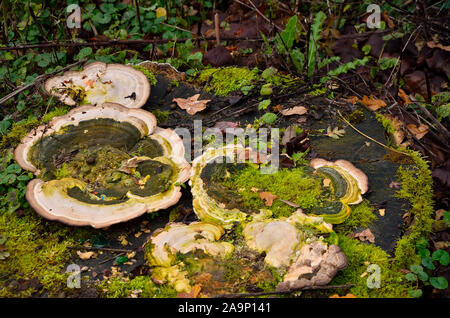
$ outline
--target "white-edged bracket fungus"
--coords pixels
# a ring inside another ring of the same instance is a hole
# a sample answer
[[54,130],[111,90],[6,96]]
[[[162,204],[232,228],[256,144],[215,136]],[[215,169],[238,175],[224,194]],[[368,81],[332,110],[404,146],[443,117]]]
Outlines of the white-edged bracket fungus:
[[203,221],[219,224],[226,229],[230,229],[236,221],[240,223],[248,219],[248,214],[244,213],[238,208],[227,208],[223,203],[219,202],[209,195],[203,179],[203,174],[207,173],[204,168],[209,164],[219,160],[233,162],[252,162],[256,163],[260,161],[265,161],[262,156],[248,148],[238,145],[231,144],[220,148],[209,148],[200,156],[194,159],[192,166],[192,172],[190,180],[191,190],[193,197],[193,204],[194,210],[199,219]]
[[161,283],[169,282],[178,292],[189,292],[191,288],[188,279],[186,278],[187,272],[183,271],[179,264],[176,257],[178,253],[185,255],[192,252],[200,251],[207,255],[214,257],[221,258],[227,257],[233,252],[234,246],[227,242],[217,242],[224,233],[224,229],[218,225],[202,222],[193,222],[188,225],[181,223],[168,223],[165,228],[156,230],[152,235],[146,245],[146,256],[150,265],[153,266],[152,271],[152,277],[154,281]]
[[334,162],[327,161],[321,158],[317,158],[310,161],[310,166],[315,169],[315,171],[329,179],[335,196],[341,204],[340,209],[333,207],[327,210],[325,209],[323,214],[315,213],[315,215],[323,217],[326,222],[337,224],[344,222],[351,213],[351,209],[349,205],[357,204],[362,202],[362,194],[366,193],[368,189],[368,179],[364,172],[354,166],[351,162],[344,160],[338,160]]
[[39,178],[30,181],[27,187],[26,197],[31,206],[41,215],[47,219],[60,221],[72,225],[88,225],[98,228],[129,220],[145,213],[167,208],[178,202],[181,196],[180,184],[188,180],[190,173],[190,166],[184,158],[185,150],[181,139],[174,131],[157,127],[154,115],[141,109],[131,109],[114,103],[105,103],[97,106],[84,105],[74,109],[64,116],[56,117],[48,124],[40,126],[32,131],[22,139],[21,143],[15,150],[15,159],[23,169],[33,172]]
[[44,89],[51,95],[56,97],[65,104],[71,105],[84,104],[99,105],[105,103],[117,103],[129,108],[139,108],[143,106],[147,100],[150,94],[150,84],[146,76],[141,72],[130,66],[119,64],[108,64],[101,62],[94,62],[87,65],[80,71],[69,71],[60,76],[52,77],[45,82]]

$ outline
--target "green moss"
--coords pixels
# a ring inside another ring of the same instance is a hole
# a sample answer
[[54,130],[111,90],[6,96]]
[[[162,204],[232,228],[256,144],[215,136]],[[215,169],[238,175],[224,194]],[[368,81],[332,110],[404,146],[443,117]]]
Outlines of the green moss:
[[364,201],[356,206],[352,206],[352,210],[350,215],[343,224],[336,225],[335,230],[341,233],[347,234],[353,232],[356,228],[361,227],[366,228],[377,218],[374,212],[374,209],[369,205],[368,201]]
[[320,87],[315,90],[308,93],[308,95],[313,96],[319,96],[325,94],[327,90],[326,87]]
[[395,253],[395,262],[400,266],[406,267],[415,262],[420,262],[420,258],[416,253],[415,246],[421,237],[428,237],[432,230],[433,219],[432,216],[434,212],[432,196],[433,196],[432,179],[428,164],[419,153],[411,150],[403,149],[403,151],[410,154],[415,165],[398,167],[397,176],[402,185],[401,189],[396,194],[397,197],[407,200],[410,205],[409,211],[414,220],[404,236],[398,241]]
[[246,86],[252,86],[253,82],[257,79],[257,73],[246,68],[230,67],[225,68],[214,68],[203,70],[199,75],[197,80],[199,84],[205,84],[205,90],[209,92],[213,92],[218,95],[222,96],[226,96],[231,93],[237,91]]
[[[365,298],[370,297],[382,298],[403,297],[409,297],[408,290],[409,286],[404,277],[397,267],[392,267],[390,263],[390,258],[388,254],[380,248],[372,244],[364,243],[341,234],[338,234],[340,247],[345,254],[349,265],[343,270],[338,273],[330,283],[330,285],[338,284],[357,284],[348,291],[356,296]],[[369,277],[375,272],[370,272],[364,274],[370,264],[377,264],[380,268],[380,288],[369,288],[367,284]],[[340,291],[331,291],[330,294],[343,293]]]
[[148,69],[142,66],[137,65],[133,65],[133,69],[134,68],[137,70],[142,72],[148,79],[151,85],[156,85],[157,81],[156,76]]
[[363,122],[365,119],[364,113],[363,112],[359,110],[356,110],[347,116],[347,120],[352,123],[355,124],[357,124]]
[[169,111],[162,111],[158,109],[157,109],[149,111],[156,117],[157,121],[158,124],[162,124],[166,122],[168,120],[170,113]]
[[385,129],[386,133],[389,135],[388,142],[388,146],[391,142],[392,136],[394,135],[395,131],[394,127],[390,120],[381,114],[380,113],[376,113],[375,115],[378,122],[380,122]]
[[104,297],[111,298],[127,298],[131,296],[132,292],[140,290],[139,297],[146,298],[172,298],[177,296],[177,292],[173,288],[166,285],[158,286],[154,284],[150,276],[138,276],[132,279],[116,277],[106,280],[97,285],[99,291],[103,293]]
[[[297,204],[303,209],[310,209],[319,205],[322,193],[321,179],[307,176],[303,166],[292,169],[281,169],[277,172],[273,174],[261,174],[260,168],[249,166],[224,181],[224,185],[233,189],[237,189],[243,200],[244,208],[251,210],[257,210],[267,208],[257,192],[252,191],[252,187],[269,192],[283,199]],[[296,209],[276,199],[270,209],[272,210],[274,217],[286,216],[290,216]]]
[[69,108],[65,106],[61,107],[57,107],[53,110],[45,115],[40,119],[37,119],[34,115],[28,118],[14,123],[13,124],[9,133],[3,136],[0,142],[0,148],[12,147],[16,147],[20,142],[23,137],[29,133],[32,129],[49,121],[57,116],[61,116],[65,114],[69,111]]
[[10,279],[18,280],[21,279],[28,280],[34,278],[38,278],[44,290],[48,291],[51,296],[55,296],[62,291],[67,290],[66,283],[67,277],[65,265],[70,264],[72,252],[65,247],[76,244],[78,235],[83,231],[79,229],[70,228],[60,224],[49,223],[30,209],[24,211],[24,216],[20,217],[15,214],[4,214],[0,215],[0,235],[7,236],[6,247],[10,255],[7,259],[0,261],[0,297],[27,297],[36,291],[31,288],[19,292],[15,292],[9,287]]

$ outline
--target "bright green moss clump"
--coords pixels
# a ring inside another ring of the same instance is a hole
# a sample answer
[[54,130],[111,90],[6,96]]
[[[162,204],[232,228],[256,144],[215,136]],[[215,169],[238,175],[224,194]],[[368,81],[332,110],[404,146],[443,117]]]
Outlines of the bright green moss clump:
[[[389,255],[379,247],[368,243],[365,243],[338,233],[339,241],[339,246],[345,254],[348,262],[348,267],[339,272],[330,283],[330,285],[351,284],[356,284],[356,286],[351,288],[349,292],[360,298],[374,297],[378,298],[409,297],[408,290],[410,283],[407,283],[403,273],[396,267],[391,267]],[[368,266],[372,264],[378,265],[380,272],[380,283],[379,287],[369,284],[372,282],[371,275],[376,274],[374,270],[367,272]],[[342,291],[330,292],[330,294],[338,293],[342,293]],[[370,286],[375,288],[369,288]]]
[[13,123],[11,129],[8,134],[3,136],[0,142],[0,148],[12,147],[16,147],[20,142],[22,138],[26,135],[34,128],[49,121],[53,118],[57,116],[61,116],[66,114],[70,110],[66,105],[61,107],[57,107],[52,111],[44,115],[41,119],[37,119],[35,116],[31,116],[27,119],[22,120],[18,122]]
[[252,86],[252,82],[257,79],[257,72],[245,68],[231,67],[225,68],[213,68],[204,70],[199,74],[198,79],[199,84],[206,84],[205,87],[206,91],[211,92],[213,91],[216,95],[225,96],[233,92],[240,90],[246,86]]
[[344,234],[350,233],[354,230],[359,227],[366,228],[377,218],[374,212],[374,209],[369,205],[368,201],[364,201],[357,205],[353,205],[351,213],[347,220],[342,224],[336,225],[335,230],[341,233],[346,233]]
[[137,70],[142,72],[148,78],[150,85],[156,85],[157,81],[156,77],[151,71],[146,68],[142,66],[137,65],[133,65],[133,69],[134,68]]
[[110,298],[131,298],[134,291],[136,297],[145,298],[172,298],[176,297],[178,293],[171,287],[167,285],[158,286],[154,284],[150,276],[138,276],[132,279],[116,277],[103,281],[97,285],[98,289],[102,292],[105,297]]
[[[254,191],[254,188],[272,193],[280,198],[297,204],[303,209],[311,209],[319,204],[322,192],[322,184],[320,179],[311,177],[306,174],[303,167],[291,169],[281,169],[277,172],[273,174],[261,174],[260,169],[250,166],[225,181],[223,184],[230,188],[237,189],[243,200],[244,207],[251,210],[267,209],[260,197],[258,191]],[[283,216],[288,217],[297,209],[275,199],[271,208],[274,217],[278,217]]]
[[72,235],[73,229],[63,225],[55,224],[48,226],[47,222],[30,209],[25,209],[25,216],[19,217],[14,213],[10,214],[6,213],[0,215],[0,234],[7,237],[5,244],[10,256],[4,260],[0,260],[0,297],[28,297],[36,291],[31,288],[18,292],[12,290],[10,279],[19,280],[19,279],[28,280],[34,278],[38,278],[39,282],[43,285],[43,289],[48,291],[50,295],[56,296],[60,292],[66,289],[67,274],[65,274],[67,264],[70,264],[70,260],[72,252],[65,247],[77,244],[76,235]]
[[395,253],[395,260],[397,264],[404,267],[415,262],[420,262],[420,258],[416,253],[415,246],[421,237],[428,237],[432,230],[432,226],[433,220],[432,216],[434,212],[433,207],[433,200],[432,177],[427,162],[423,159],[419,153],[414,151],[404,149],[402,150],[409,153],[414,162],[413,166],[400,167],[397,172],[397,176],[402,185],[401,189],[396,194],[396,196],[409,201],[411,207],[409,211],[414,218],[414,221],[403,237],[398,241]]

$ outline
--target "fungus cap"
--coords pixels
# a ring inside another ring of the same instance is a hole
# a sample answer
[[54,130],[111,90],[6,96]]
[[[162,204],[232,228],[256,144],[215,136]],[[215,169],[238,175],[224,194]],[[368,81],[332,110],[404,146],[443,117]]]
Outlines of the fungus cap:
[[87,65],[80,71],[69,71],[60,76],[52,77],[45,82],[44,87],[49,94],[54,96],[64,103],[70,105],[75,105],[80,103],[97,105],[109,102],[117,103],[129,108],[140,108],[145,104],[150,94],[150,84],[146,76],[141,72],[130,66],[119,64],[108,64],[101,62],[94,62]]
[[[181,196],[180,184],[188,180],[190,173],[190,166],[184,158],[184,147],[181,139],[173,130],[156,127],[155,115],[140,109],[130,109],[117,104],[106,103],[98,106],[83,105],[74,109],[64,116],[54,118],[49,124],[38,127],[23,138],[21,143],[15,150],[15,159],[22,168],[32,172],[41,178],[30,181],[27,187],[26,197],[30,204],[39,214],[48,219],[60,221],[72,225],[89,225],[98,228],[129,220],[147,212],[152,212],[169,207],[177,202]],[[139,144],[142,140],[159,149],[155,155],[147,154],[137,157],[125,151]],[[66,161],[63,165],[75,164],[74,169],[68,176],[56,178],[55,163],[61,154]],[[106,154],[91,165],[87,164],[87,156],[99,156],[102,150]],[[121,172],[134,159],[138,159],[131,168],[133,175]],[[114,156],[127,159],[121,162],[109,162]],[[106,180],[105,173],[114,178],[113,172],[120,176],[114,180]],[[114,198],[110,192],[119,191],[121,195],[120,199]],[[145,176],[140,179],[134,176],[138,169]],[[96,193],[104,191],[105,195]]]

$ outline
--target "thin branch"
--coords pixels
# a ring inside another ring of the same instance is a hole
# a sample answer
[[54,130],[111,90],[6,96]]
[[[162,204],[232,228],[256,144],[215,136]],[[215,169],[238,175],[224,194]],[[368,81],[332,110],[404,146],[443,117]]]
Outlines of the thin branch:
[[[15,50],[22,50],[38,48],[68,47],[84,47],[103,46],[126,45],[135,45],[156,44],[160,44],[169,43],[175,40],[169,39],[148,39],[146,40],[112,40],[106,41],[78,42],[47,42],[32,44],[24,44],[16,46],[4,47],[0,47],[0,51],[4,50],[8,51]],[[263,41],[263,39],[259,37],[228,37],[226,38],[222,38],[223,41],[236,41],[240,40],[251,41]],[[204,38],[200,38],[200,40],[209,41],[216,40],[216,37],[208,37]],[[197,38],[185,38],[183,39],[178,39],[177,42],[184,42],[188,40],[197,40]]]
[[49,77],[69,69],[83,63],[87,61],[87,59],[84,59],[60,69],[47,74],[43,74],[39,76],[32,82],[31,83],[22,85],[14,91],[0,99],[0,105],[1,105],[13,97],[26,90],[40,83]]
[[368,139],[383,147],[388,150],[405,155],[409,156],[411,155],[405,152],[399,151],[395,149],[389,147],[380,142],[365,134],[359,130],[349,122],[343,117],[339,110],[337,110],[337,112],[340,117],[343,121],[357,132]]
[[78,250],[84,250],[105,251],[121,253],[127,253],[134,252],[134,250],[126,249],[111,248],[95,247],[76,246],[68,246],[67,249]]

